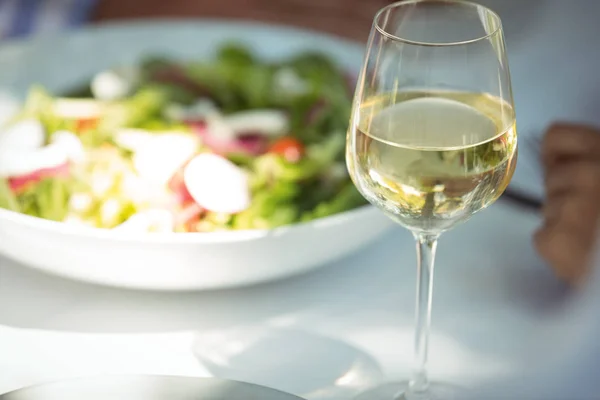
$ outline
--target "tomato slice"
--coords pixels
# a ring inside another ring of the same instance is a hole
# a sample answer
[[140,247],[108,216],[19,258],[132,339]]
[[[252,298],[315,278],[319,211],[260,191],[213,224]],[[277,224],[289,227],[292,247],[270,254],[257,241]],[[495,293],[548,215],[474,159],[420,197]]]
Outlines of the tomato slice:
[[301,142],[294,138],[290,137],[285,137],[276,141],[270,148],[270,152],[283,156],[288,162],[295,163],[301,160],[304,155],[305,151],[305,147]]

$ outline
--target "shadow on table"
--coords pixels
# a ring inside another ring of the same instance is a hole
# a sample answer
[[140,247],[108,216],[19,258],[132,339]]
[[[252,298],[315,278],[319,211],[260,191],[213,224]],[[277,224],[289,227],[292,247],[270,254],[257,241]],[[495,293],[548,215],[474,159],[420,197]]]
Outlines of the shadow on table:
[[[222,328],[234,326],[266,323],[271,320],[290,319],[295,323],[302,323],[302,316],[320,312],[326,315],[343,305],[353,304],[374,287],[386,271],[380,268],[364,269],[364,258],[354,255],[328,267],[290,279],[247,287],[234,289],[193,292],[159,292],[128,290],[93,285],[55,277],[6,261],[2,266],[0,278],[0,324],[23,328],[81,332],[133,333],[165,332]],[[388,256],[390,248],[386,239],[365,250],[375,265],[384,265],[379,259]]]
[[312,400],[335,400],[352,398],[362,391],[380,382],[383,378],[383,373],[375,360],[360,350],[342,341],[306,331],[296,329],[253,326],[224,330],[208,331],[197,335],[193,350],[204,367],[213,375],[239,381],[252,382],[268,386]]
[[[47,276],[23,268],[5,267],[0,282],[0,324],[30,328],[90,332],[164,332],[181,331],[218,332],[246,326],[274,326],[292,329],[301,328],[336,337],[371,354],[389,376],[407,378],[412,357],[412,344],[415,274],[415,251],[411,235],[398,229],[370,248],[321,270],[288,280],[234,290],[193,293],[159,293],[118,290],[73,282]],[[531,234],[537,225],[537,218],[498,204],[475,217],[472,221],[445,235],[440,241],[434,299],[432,338],[430,363],[433,375],[445,375],[452,380],[501,374],[523,360],[526,348],[540,336],[539,322],[564,298],[564,289],[542,266],[531,248]]]

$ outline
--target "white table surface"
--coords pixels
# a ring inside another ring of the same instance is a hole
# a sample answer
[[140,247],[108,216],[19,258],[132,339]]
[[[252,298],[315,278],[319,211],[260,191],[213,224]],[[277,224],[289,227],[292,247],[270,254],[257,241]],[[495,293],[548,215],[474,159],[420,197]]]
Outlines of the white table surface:
[[[94,286],[45,275],[0,259],[0,392],[59,378],[109,373],[151,373],[202,376],[217,375],[264,384],[315,399],[342,399],[379,380],[407,376],[412,352],[412,322],[414,302],[415,254],[411,236],[400,229],[368,249],[321,270],[288,280],[235,290],[192,293],[159,293],[130,291]],[[433,337],[430,360],[432,376],[470,384],[514,370],[523,364],[526,348],[539,333],[539,319],[565,292],[536,257],[529,237],[539,222],[535,216],[499,202],[440,240],[434,301]],[[198,362],[192,351],[193,343],[203,356],[203,363]]]

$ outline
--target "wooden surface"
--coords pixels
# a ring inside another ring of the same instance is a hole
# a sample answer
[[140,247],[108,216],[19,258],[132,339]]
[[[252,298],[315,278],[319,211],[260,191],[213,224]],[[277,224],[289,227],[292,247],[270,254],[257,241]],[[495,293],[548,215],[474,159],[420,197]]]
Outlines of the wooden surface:
[[99,22],[110,20],[167,17],[210,17],[243,19],[268,22],[309,28],[342,36],[361,41],[366,41],[373,18],[377,10],[390,2],[385,0],[102,0],[94,12],[94,21]]

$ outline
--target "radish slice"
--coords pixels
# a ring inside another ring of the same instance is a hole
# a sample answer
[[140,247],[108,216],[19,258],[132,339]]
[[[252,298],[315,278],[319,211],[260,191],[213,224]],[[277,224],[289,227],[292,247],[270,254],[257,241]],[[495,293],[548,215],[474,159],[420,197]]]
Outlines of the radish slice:
[[196,137],[188,134],[173,133],[157,135],[133,154],[133,163],[136,170],[141,177],[157,184],[167,184],[170,179],[185,162],[189,160],[198,150],[199,143]]
[[25,150],[38,148],[44,145],[45,137],[45,130],[42,124],[36,120],[26,120],[16,123],[0,133],[0,152],[9,152],[23,149]]
[[238,135],[250,132],[261,134],[270,137],[277,137],[288,133],[289,127],[289,120],[288,116],[284,111],[264,109],[262,110],[254,110],[235,113],[223,118],[228,126]]
[[258,155],[262,154],[266,152],[269,144],[268,139],[261,135],[256,133],[250,133],[239,136],[235,142],[239,151],[253,155]]
[[30,184],[38,182],[46,178],[53,177],[65,177],[69,176],[70,171],[69,164],[66,163],[59,166],[51,168],[40,169],[31,173],[25,175],[14,177],[8,179],[9,186],[13,192],[19,192]]
[[27,151],[2,152],[0,155],[0,177],[17,177],[33,173],[39,170],[51,169],[68,162],[68,154],[60,145],[52,144],[37,150]]
[[68,160],[75,162],[80,162],[84,160],[86,155],[84,147],[81,141],[78,136],[71,132],[67,131],[56,131],[52,136],[52,145],[61,146],[66,153]]
[[218,109],[214,102],[209,99],[200,99],[190,106],[186,107],[179,104],[172,104],[167,107],[165,111],[165,116],[170,119],[177,121],[201,121],[206,119],[218,112]]
[[240,212],[248,208],[250,204],[250,195],[247,175],[244,171],[228,160],[220,156],[213,154],[204,153],[197,156],[189,162],[184,171],[184,181],[189,192],[197,204],[210,211],[232,214]]
[[195,124],[191,127],[203,141],[204,145],[205,145],[218,154],[225,155],[232,153],[241,153],[253,155],[259,155],[264,153],[268,147],[268,138],[259,134],[245,134],[238,137],[230,138],[224,138],[213,135],[206,127],[204,124]]
[[174,232],[174,217],[170,211],[159,209],[151,209],[143,211],[134,214],[126,221],[114,228],[112,230],[127,232]]
[[265,149],[267,138],[277,137],[287,133],[289,129],[289,120],[286,113],[278,110],[251,110],[253,111],[240,112],[224,117],[216,112],[212,113],[202,120],[189,122],[189,124],[202,139],[206,145],[218,153],[223,154],[234,152],[241,152],[253,154],[261,154]]
[[[67,131],[60,131],[55,133],[52,137],[52,142],[48,145],[44,147],[32,147],[34,144],[39,146],[39,131],[31,124],[29,128],[22,124],[9,132],[6,145],[0,143],[0,177],[19,177],[31,174],[41,170],[51,170],[72,161],[79,161],[86,155],[82,144],[78,137],[72,133]],[[20,141],[17,139],[10,139],[15,133],[22,132],[24,136],[30,136]]]

